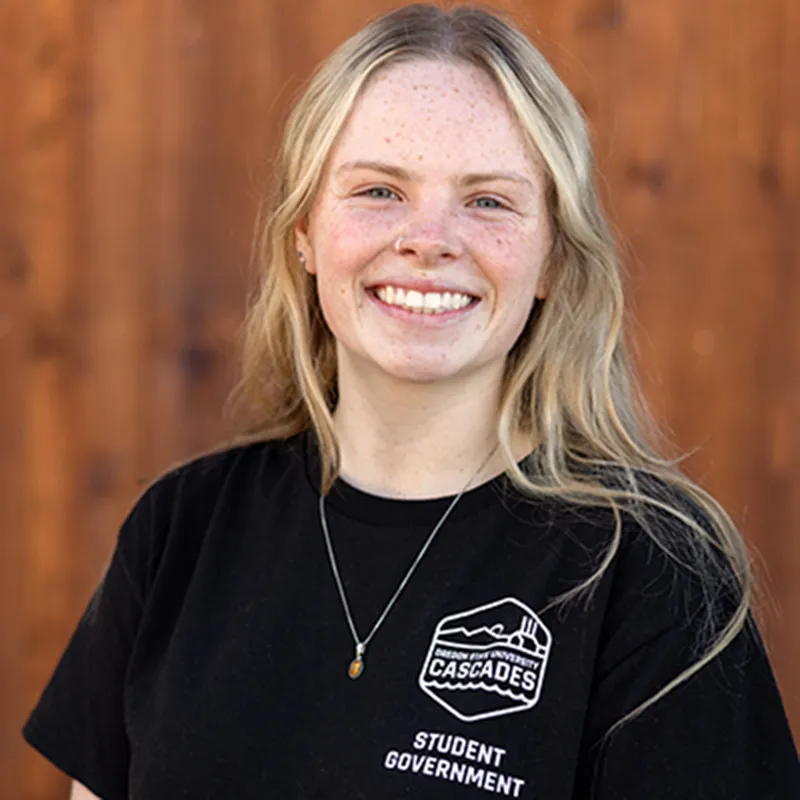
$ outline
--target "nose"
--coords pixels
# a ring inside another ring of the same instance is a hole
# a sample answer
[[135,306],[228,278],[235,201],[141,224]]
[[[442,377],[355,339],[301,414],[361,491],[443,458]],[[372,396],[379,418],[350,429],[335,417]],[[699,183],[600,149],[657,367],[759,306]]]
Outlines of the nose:
[[394,249],[397,254],[416,263],[420,266],[433,266],[458,259],[463,251],[463,246],[450,213],[446,212],[438,214],[428,214],[412,221],[402,229],[394,243]]

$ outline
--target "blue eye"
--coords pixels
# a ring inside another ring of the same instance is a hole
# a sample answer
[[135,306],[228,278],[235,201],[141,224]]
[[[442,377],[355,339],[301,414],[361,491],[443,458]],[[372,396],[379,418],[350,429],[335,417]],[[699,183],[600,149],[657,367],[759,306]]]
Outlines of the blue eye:
[[506,206],[496,199],[488,196],[478,197],[474,202],[478,205],[479,208],[490,210],[504,209]]
[[368,189],[361,193],[364,195],[374,199],[385,200],[391,199],[392,197],[397,198],[397,195],[387,187],[383,186],[376,186]]

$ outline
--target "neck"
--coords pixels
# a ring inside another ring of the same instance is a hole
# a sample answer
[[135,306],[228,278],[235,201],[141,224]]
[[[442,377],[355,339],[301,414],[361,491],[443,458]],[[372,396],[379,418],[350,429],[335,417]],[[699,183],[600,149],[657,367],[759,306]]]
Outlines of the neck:
[[[334,424],[341,451],[340,477],[363,491],[382,496],[412,499],[423,499],[452,495],[485,482],[505,470],[499,449],[487,460],[497,443],[496,430],[500,390],[499,379],[479,387],[472,381],[450,382],[438,384],[401,382],[388,377],[363,381],[350,372],[339,370],[339,400],[334,416]],[[522,458],[528,451],[523,446],[518,456]]]

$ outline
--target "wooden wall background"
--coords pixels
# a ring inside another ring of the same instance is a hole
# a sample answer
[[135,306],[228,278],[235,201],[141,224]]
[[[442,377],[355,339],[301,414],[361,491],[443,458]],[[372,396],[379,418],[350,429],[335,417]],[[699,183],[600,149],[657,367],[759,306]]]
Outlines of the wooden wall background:
[[[52,669],[109,556],[119,523],[144,483],[174,461],[216,442],[223,432],[219,411],[235,374],[235,337],[243,310],[251,229],[261,179],[289,100],[313,65],[368,18],[400,3],[377,0],[5,0],[0,6],[0,529],[0,783],[3,797],[48,800],[66,797],[66,780],[22,742],[18,729]],[[514,12],[589,112],[610,213],[627,245],[631,295],[638,314],[636,333],[650,398],[683,449],[700,448],[687,467],[726,503],[769,572],[772,601],[767,604],[765,630],[788,712],[800,735],[800,80],[800,3],[796,0],[660,0],[521,0],[493,5]]]

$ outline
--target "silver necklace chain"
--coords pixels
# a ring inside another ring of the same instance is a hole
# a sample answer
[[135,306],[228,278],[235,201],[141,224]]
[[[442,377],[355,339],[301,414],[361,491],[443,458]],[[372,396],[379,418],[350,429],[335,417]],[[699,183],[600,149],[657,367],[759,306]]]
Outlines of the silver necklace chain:
[[363,640],[359,637],[346,595],[335,556],[327,521],[325,509],[325,495],[320,494],[319,505],[320,520],[330,564],[348,625],[355,644],[355,656],[348,667],[348,675],[354,680],[362,674],[364,667],[364,655],[366,648],[388,615],[438,533],[458,502],[492,457],[497,449],[497,444],[458,494],[451,502],[425,541],[413,562],[368,634]]

